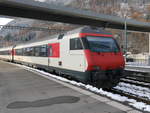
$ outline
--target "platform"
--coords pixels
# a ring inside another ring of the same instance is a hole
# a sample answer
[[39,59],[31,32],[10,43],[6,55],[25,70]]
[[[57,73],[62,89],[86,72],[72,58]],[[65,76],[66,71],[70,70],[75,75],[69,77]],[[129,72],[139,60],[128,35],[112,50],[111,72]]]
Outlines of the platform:
[[63,85],[63,83],[59,82],[56,81],[58,80],[50,80],[31,72],[25,70],[12,64],[6,63],[2,61],[0,61],[0,113],[141,113],[131,108],[103,97],[97,95],[71,85]]

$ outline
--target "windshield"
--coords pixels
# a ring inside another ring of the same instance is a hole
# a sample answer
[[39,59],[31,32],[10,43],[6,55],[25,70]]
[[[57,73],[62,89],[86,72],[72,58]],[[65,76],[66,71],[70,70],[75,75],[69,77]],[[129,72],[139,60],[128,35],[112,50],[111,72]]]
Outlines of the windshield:
[[91,51],[96,52],[119,52],[119,48],[116,42],[113,38],[103,37],[89,36],[87,36],[88,44],[89,42],[89,49],[90,47]]

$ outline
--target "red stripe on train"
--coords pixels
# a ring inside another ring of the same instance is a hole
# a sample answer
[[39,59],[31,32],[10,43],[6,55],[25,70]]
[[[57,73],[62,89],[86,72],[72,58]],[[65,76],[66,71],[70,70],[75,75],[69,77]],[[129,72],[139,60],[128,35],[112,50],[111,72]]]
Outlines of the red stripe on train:
[[80,37],[91,36],[95,36],[108,37],[113,37],[113,35],[104,34],[100,34],[90,33],[80,33],[79,35]]

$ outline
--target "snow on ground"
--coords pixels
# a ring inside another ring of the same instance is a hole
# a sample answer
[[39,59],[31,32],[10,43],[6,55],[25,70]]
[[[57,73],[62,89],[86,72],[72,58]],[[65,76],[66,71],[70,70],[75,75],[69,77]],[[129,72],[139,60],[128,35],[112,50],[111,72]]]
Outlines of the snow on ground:
[[136,95],[136,96],[148,99],[150,100],[150,89],[149,88],[145,88],[140,86],[133,85],[126,83],[120,82],[118,86],[115,87],[115,89],[122,90],[120,91],[126,92],[130,94]]
[[127,98],[127,97],[116,94],[114,94],[110,92],[105,91],[101,89],[99,89],[90,85],[86,85],[82,83],[71,80],[69,80],[65,78],[58,76],[45,72],[41,70],[36,69],[28,67],[23,65],[15,64],[16,65],[25,69],[25,70],[38,72],[38,73],[42,74],[42,76],[48,77],[52,78],[51,77],[56,79],[59,80],[72,84],[77,86],[81,86],[85,88],[86,89],[99,94],[106,96],[114,100],[122,102],[128,102],[129,104],[130,105],[136,108],[141,110],[150,112],[150,105],[145,104],[145,103],[135,101],[137,100]]

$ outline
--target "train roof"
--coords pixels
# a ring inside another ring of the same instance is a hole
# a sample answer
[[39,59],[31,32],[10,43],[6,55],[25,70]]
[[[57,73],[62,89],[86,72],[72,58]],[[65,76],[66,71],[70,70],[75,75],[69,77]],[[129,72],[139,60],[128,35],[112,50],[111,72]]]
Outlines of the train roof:
[[[86,26],[78,28],[77,28],[73,30],[65,32],[62,34],[67,35],[79,33],[91,33],[102,34],[106,34],[111,35],[111,33],[106,31],[107,30],[105,30],[101,28]],[[49,41],[47,40],[57,39],[58,38],[60,34],[55,34],[57,35],[52,35],[41,39],[35,40],[30,41],[28,42],[17,44],[17,46],[21,46],[28,45],[29,43],[29,45],[33,43],[42,42]]]
[[111,35],[113,34],[101,28],[93,27],[85,26],[83,27],[77,28],[70,31],[69,31],[62,33],[54,35],[49,36],[41,39],[35,40],[29,41],[31,42],[21,43],[23,44],[27,44],[35,42],[43,41],[53,39],[58,38],[60,34],[68,35],[72,34],[81,33],[90,33],[105,34]]
[[81,27],[67,32],[67,34],[81,33],[91,33],[102,34],[106,34],[111,35],[111,33],[107,31],[102,28],[95,27],[85,26],[83,27]]

